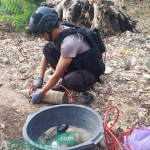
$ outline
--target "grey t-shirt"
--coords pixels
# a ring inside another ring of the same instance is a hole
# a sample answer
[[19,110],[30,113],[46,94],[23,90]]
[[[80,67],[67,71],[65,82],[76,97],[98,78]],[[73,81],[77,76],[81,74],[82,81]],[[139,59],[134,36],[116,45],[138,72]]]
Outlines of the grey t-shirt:
[[61,56],[64,57],[76,57],[76,55],[83,53],[89,50],[90,48],[90,46],[81,34],[77,33],[78,34],[73,34],[69,35],[66,37],[64,39],[61,44]]

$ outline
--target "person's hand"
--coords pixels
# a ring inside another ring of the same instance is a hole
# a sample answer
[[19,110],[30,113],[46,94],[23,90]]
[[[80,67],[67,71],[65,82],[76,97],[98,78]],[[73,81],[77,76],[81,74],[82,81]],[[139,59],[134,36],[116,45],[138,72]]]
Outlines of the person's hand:
[[43,84],[43,78],[42,77],[38,77],[36,81],[35,81],[33,85],[37,88],[41,88]]
[[38,91],[34,92],[34,93],[30,95],[31,101],[33,103],[37,104],[41,102],[44,96],[40,91]]

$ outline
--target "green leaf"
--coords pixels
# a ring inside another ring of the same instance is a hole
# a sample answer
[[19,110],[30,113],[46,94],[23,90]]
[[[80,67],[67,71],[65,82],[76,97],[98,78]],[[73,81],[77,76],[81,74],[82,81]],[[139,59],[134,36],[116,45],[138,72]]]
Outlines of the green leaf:
[[[44,1],[42,0],[0,0],[2,6],[6,11],[7,15],[2,16],[0,17],[0,21],[5,21],[3,20],[11,21],[13,26],[16,30],[23,30],[26,25],[26,23],[28,23],[30,17],[33,12],[38,6],[37,7],[37,2],[40,3]],[[11,11],[11,15],[10,13]]]

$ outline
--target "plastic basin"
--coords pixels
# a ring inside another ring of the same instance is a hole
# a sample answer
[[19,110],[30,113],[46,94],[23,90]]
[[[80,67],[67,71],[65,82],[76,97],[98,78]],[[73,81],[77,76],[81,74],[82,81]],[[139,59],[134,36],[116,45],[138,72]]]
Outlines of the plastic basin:
[[77,145],[71,147],[65,148],[59,148],[59,150],[94,150],[94,148],[104,136],[104,132],[102,119],[100,115],[97,112],[90,108],[85,106],[72,104],[62,104],[60,105],[52,106],[43,108],[33,114],[29,115],[23,127],[23,136],[28,145],[33,149],[38,150],[50,150],[45,146],[46,147],[41,147],[40,145],[36,143],[36,140],[47,130],[52,127],[58,126],[62,124],[66,124],[84,129],[91,133],[92,137],[87,141]]

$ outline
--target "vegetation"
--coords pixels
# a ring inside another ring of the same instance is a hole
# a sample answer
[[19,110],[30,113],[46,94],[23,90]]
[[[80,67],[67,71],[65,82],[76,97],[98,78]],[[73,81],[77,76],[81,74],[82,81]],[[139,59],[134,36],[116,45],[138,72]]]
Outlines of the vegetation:
[[34,10],[39,6],[42,1],[43,3],[43,0],[8,0],[10,1],[6,0],[0,0],[0,6],[1,4],[0,11],[0,12],[4,12],[6,13],[1,13],[2,16],[0,18],[0,22],[5,21],[9,21],[11,22],[13,27],[18,31],[22,31],[24,28],[28,23],[30,17]]
[[0,16],[6,15],[7,12],[5,10],[1,5],[0,7]]

